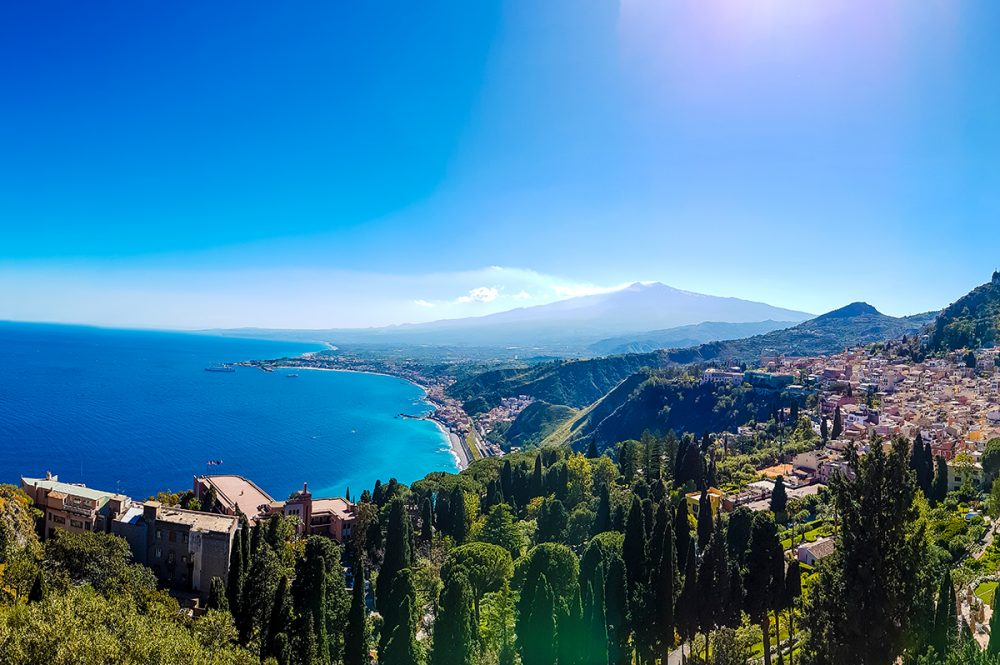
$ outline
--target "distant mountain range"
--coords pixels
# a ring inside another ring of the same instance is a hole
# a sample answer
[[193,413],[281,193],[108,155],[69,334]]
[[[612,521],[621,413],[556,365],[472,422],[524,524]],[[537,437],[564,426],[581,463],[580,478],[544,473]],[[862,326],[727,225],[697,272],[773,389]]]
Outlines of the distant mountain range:
[[[511,425],[513,446],[524,442],[573,443],[594,436],[602,446],[627,438],[640,436],[643,430],[728,428],[745,416],[755,415],[760,408],[772,408],[740,393],[723,413],[714,411],[718,391],[664,379],[663,368],[698,362],[745,363],[753,366],[765,351],[792,356],[831,354],[847,348],[919,334],[936,317],[931,313],[899,318],[885,315],[867,303],[858,302],[790,327],[742,339],[714,342],[686,348],[617,355],[586,360],[567,360],[485,372],[455,383],[448,392],[464,402],[469,413],[479,413],[496,405],[504,396],[531,395],[543,404],[524,414]],[[671,408],[683,402],[687,405],[683,410]]]
[[731,360],[735,362],[755,361],[768,349],[789,356],[804,356],[834,353],[849,347],[896,339],[917,333],[936,318],[937,312],[931,312],[905,317],[893,317],[883,314],[867,303],[856,302],[789,328],[743,339],[712,342],[687,349],[668,351],[668,358],[674,362],[685,363],[705,361]]
[[[638,344],[653,344],[651,340],[664,339],[671,345],[728,338],[794,324],[810,318],[810,314],[752,301],[694,293],[673,288],[660,283],[636,283],[616,291],[572,298],[548,304],[511,310],[484,316],[376,328],[293,331],[250,329],[215,331],[230,335],[324,341],[337,345],[393,345],[518,348],[525,354],[579,355],[596,352],[589,346],[609,338],[617,338],[615,344],[629,345],[628,337],[634,336]],[[753,324],[753,328],[725,328],[725,324]],[[670,330],[681,326],[693,327],[675,334]]]
[[595,355],[610,355],[628,353],[646,353],[660,349],[691,347],[714,341],[740,339],[792,327],[797,323],[793,321],[767,321],[740,323],[706,322],[692,325],[608,338],[591,344],[587,349]]

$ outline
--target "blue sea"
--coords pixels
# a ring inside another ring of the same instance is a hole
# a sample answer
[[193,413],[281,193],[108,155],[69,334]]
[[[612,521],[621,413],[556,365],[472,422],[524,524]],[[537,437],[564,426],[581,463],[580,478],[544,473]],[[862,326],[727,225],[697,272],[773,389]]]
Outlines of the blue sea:
[[[141,500],[161,490],[189,490],[194,474],[235,472],[251,479],[279,500],[307,482],[315,496],[343,495],[349,486],[353,498],[382,478],[409,483],[432,471],[457,468],[446,438],[433,422],[398,418],[399,413],[424,413],[431,409],[420,387],[394,377],[340,372],[299,370],[297,379],[287,377],[291,370],[269,373],[253,368],[238,368],[235,373],[206,372],[205,367],[227,362],[293,356],[323,348],[317,345],[237,339],[190,334],[115,330],[35,324],[0,323],[0,482],[17,483],[20,476],[42,476],[49,470],[62,480],[120,492]],[[222,460],[220,466],[207,466],[208,460]]]

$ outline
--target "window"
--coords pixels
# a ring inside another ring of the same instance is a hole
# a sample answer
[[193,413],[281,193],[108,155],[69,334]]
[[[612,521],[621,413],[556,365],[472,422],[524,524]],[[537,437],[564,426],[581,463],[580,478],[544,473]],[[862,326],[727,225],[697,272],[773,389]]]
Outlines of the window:
[[156,539],[158,540],[162,540],[162,532],[160,529],[156,529]]
[[168,538],[169,542],[173,543],[176,542],[176,538],[177,534],[175,531],[169,531],[168,534]]
[[186,544],[189,540],[189,534],[186,532],[182,534],[182,542]]
[[71,527],[76,528],[82,529],[84,526],[82,521],[71,519],[70,522]]
[[53,520],[53,516],[52,513],[48,513],[48,521],[52,522],[51,521]]
[[57,524],[65,524],[65,520],[66,521],[64,517],[58,515],[54,515],[53,517],[53,521]]
[[162,555],[162,551],[160,547],[156,547],[154,553],[154,555],[156,559],[160,559]]

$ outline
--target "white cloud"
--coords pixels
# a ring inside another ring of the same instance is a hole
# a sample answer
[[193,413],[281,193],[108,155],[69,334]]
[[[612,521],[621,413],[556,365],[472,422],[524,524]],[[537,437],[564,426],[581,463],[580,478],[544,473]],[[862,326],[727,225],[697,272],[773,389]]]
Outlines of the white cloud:
[[631,285],[631,283],[625,283],[610,287],[599,287],[588,284],[553,285],[553,290],[559,298],[570,298],[615,292],[623,289]]
[[533,297],[526,291],[523,290],[511,296],[512,299],[521,301],[525,300],[529,300]]
[[430,308],[435,306],[435,304],[424,299],[418,299],[413,301],[415,305],[426,308]]
[[461,296],[455,300],[456,303],[470,303],[474,302],[481,303],[487,303],[492,302],[499,297],[499,289],[492,287],[478,287],[470,290],[467,295]]

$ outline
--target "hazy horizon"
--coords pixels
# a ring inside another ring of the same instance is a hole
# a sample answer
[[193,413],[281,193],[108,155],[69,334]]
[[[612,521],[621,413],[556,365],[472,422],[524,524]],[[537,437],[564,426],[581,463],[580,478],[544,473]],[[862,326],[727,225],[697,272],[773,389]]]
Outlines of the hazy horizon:
[[293,6],[85,6],[68,2],[12,3],[0,9],[0,53],[11,66],[0,71],[0,119],[8,129],[0,171],[0,319],[168,329],[369,327],[483,315],[645,281],[819,314],[861,299],[894,316],[939,309],[990,278],[1000,235],[1000,69],[1000,45],[992,34],[1000,6],[981,4],[731,1],[659,3],[654,0],[537,3],[510,1],[387,7],[300,3]]

